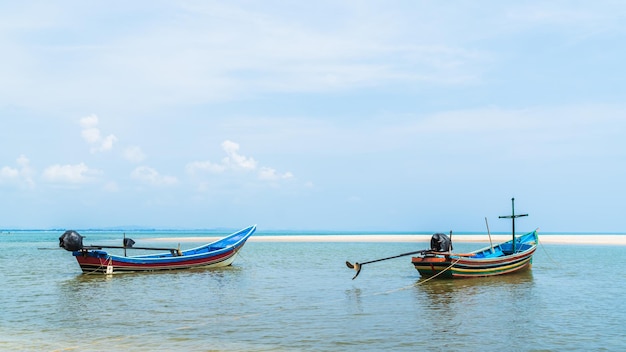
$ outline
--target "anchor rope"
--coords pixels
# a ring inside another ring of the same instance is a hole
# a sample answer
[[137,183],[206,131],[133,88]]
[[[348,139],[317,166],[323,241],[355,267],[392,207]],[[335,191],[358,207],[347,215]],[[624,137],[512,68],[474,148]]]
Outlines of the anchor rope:
[[[105,265],[102,264],[102,261],[100,261],[100,266],[93,270],[88,272],[83,272],[84,275],[91,275],[97,272],[100,274],[99,270],[104,269],[105,273],[106,272]],[[105,264],[108,260],[110,263],[112,259],[111,255],[107,255],[106,259],[104,260]],[[108,263],[107,266],[109,265]]]
[[459,257],[447,267],[436,274],[416,283],[395,289],[382,292],[373,294],[371,296],[388,294],[401,291],[415,287],[423,284],[429,281],[434,279],[445,272],[450,269],[462,259],[463,258]]
[[542,241],[537,240],[539,241],[538,242],[542,248],[544,252],[548,258],[552,263],[558,265],[556,266],[560,266],[560,263],[554,260],[551,257],[548,253],[544,246],[543,245]]

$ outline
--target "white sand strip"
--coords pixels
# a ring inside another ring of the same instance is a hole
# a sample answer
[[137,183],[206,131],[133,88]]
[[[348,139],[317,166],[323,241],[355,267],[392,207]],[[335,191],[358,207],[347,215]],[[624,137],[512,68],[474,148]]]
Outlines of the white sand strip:
[[[250,237],[249,242],[356,242],[389,243],[396,242],[429,243],[432,235],[410,235],[379,234],[375,235],[286,235],[274,236],[254,235]],[[582,244],[605,245],[626,245],[626,235],[539,235],[540,242],[544,244]],[[184,242],[191,242],[208,243],[219,239],[221,237],[173,237],[171,238],[154,238],[149,241]],[[472,242],[489,243],[489,237],[486,235],[466,235],[462,234],[456,235],[452,237],[453,242]],[[511,235],[491,235],[492,242],[495,244],[507,241],[511,238]]]

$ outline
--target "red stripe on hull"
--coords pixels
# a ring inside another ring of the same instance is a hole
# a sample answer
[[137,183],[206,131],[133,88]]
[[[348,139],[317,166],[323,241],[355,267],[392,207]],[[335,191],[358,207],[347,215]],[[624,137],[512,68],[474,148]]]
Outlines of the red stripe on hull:
[[145,271],[172,270],[205,267],[216,266],[227,266],[231,263],[223,264],[227,262],[237,254],[238,250],[235,250],[211,257],[162,263],[135,263],[127,262],[105,258],[99,258],[88,256],[75,256],[83,272],[89,273],[92,272],[99,272],[106,273],[108,265],[112,267],[113,273],[118,272]]
[[491,276],[507,274],[527,269],[531,267],[532,257],[536,249],[536,247],[528,251],[514,255],[502,257],[482,259],[477,259],[449,256],[441,256],[413,257],[412,262],[421,275],[427,277],[436,276],[446,278],[466,278]]

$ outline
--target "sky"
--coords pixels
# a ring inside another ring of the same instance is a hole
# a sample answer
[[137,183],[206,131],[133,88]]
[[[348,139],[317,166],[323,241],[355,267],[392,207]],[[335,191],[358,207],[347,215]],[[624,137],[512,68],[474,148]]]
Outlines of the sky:
[[0,1],[0,229],[21,229],[134,227],[195,229],[240,228],[257,223],[259,230],[413,232],[486,232],[486,217],[492,232],[510,232],[511,222],[497,217],[511,214],[511,198],[515,197],[515,211],[530,215],[516,220],[517,231],[625,233],[626,167],[626,3],[619,1],[346,1]]

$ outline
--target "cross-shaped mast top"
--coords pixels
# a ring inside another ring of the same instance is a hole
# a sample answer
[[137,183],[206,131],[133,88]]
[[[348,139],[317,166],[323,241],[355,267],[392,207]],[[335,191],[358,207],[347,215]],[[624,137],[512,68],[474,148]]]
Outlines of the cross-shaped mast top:
[[528,214],[515,214],[514,205],[514,198],[512,198],[512,215],[508,216],[499,216],[499,218],[508,218],[512,219],[512,240],[513,238],[512,245],[513,252],[514,254],[516,250],[515,231],[515,218],[521,217],[528,216]]

